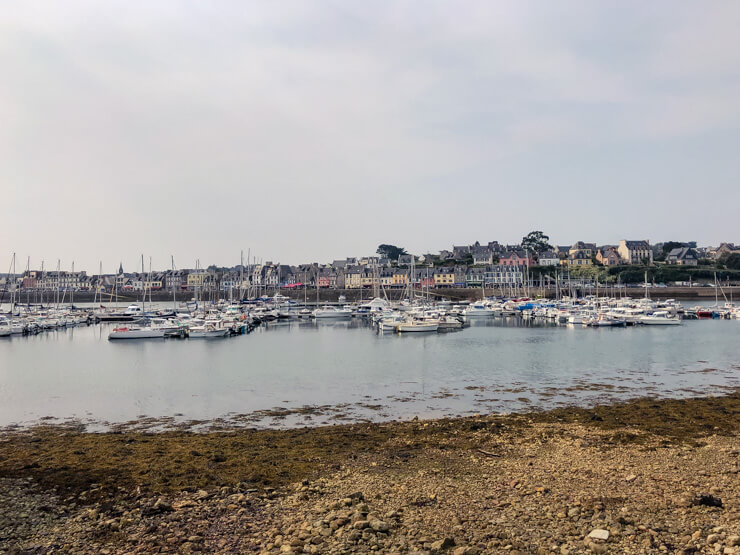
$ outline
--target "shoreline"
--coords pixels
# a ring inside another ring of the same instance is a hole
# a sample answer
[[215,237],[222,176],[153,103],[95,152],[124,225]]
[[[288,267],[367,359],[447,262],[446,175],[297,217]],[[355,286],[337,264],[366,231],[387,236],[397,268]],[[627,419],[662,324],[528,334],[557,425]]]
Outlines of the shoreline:
[[[240,429],[198,433],[182,431],[85,433],[68,427],[50,426],[0,433],[0,502],[9,508],[0,519],[0,549],[67,550],[71,552],[301,552],[330,553],[427,551],[465,554],[506,551],[527,553],[630,552],[713,550],[716,543],[729,554],[740,528],[740,391],[725,396],[675,400],[644,399],[589,408],[571,407],[519,414],[353,424],[279,430]],[[609,531],[609,539],[587,538],[593,529]]]

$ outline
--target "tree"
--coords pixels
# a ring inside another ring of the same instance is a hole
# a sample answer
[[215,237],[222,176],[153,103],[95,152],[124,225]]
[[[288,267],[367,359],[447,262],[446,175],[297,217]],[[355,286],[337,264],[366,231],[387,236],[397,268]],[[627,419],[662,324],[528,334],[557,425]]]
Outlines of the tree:
[[724,261],[725,264],[728,269],[732,269],[736,270],[740,269],[740,254],[734,253],[727,257]]
[[554,248],[548,242],[550,238],[541,231],[532,231],[522,239],[521,245],[523,249],[531,253],[540,253],[548,250],[552,250]]
[[380,244],[376,252],[381,256],[389,259],[390,260],[396,260],[402,255],[408,254],[404,248],[398,247],[393,245],[385,244]]

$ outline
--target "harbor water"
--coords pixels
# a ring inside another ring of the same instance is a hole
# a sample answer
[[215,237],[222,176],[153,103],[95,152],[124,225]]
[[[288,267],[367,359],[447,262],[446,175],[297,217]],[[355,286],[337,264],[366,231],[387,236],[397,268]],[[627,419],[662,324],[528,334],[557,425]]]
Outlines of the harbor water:
[[643,396],[678,397],[725,393],[740,387],[740,320],[685,321],[681,326],[649,326],[593,329],[511,317],[474,321],[470,327],[457,332],[412,335],[378,334],[362,319],[332,322],[278,321],[262,326],[249,335],[215,340],[174,340],[108,341],[111,324],[97,324],[0,339],[0,427],[50,422],[80,423],[92,431],[123,423],[160,429],[175,426],[245,425],[258,427],[316,425],[358,421],[421,418],[542,409],[566,405],[586,406]]

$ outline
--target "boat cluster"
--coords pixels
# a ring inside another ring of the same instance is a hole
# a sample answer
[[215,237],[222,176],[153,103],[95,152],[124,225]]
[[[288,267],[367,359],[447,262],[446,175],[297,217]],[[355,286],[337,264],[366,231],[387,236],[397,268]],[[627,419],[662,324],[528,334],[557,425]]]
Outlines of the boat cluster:
[[91,323],[95,320],[88,311],[80,311],[72,309],[33,309],[17,307],[8,314],[0,314],[0,337],[8,337],[12,335],[29,335],[62,328],[68,328]]
[[683,319],[701,319],[740,318],[740,308],[732,304],[686,308],[674,300],[659,301],[648,299],[610,298],[591,296],[577,299],[565,298],[557,300],[505,299],[492,298],[476,301],[461,301],[417,299],[394,302],[379,298],[363,303],[328,305],[311,308],[281,296],[253,301],[231,302],[222,301],[208,305],[192,303],[172,307],[169,311],[155,310],[145,311],[139,304],[133,304],[122,310],[110,309],[49,308],[15,305],[9,314],[0,314],[0,337],[28,334],[98,322],[111,322],[116,324],[109,333],[108,339],[197,338],[220,338],[248,333],[263,322],[294,319],[312,319],[318,322],[365,318],[381,333],[407,333],[442,332],[460,330],[472,322],[497,317],[549,321],[555,324],[595,327],[611,327],[641,325],[680,325]]
[[377,298],[363,305],[325,306],[311,311],[305,308],[297,311],[288,309],[278,310],[278,318],[310,317],[320,320],[338,320],[355,317],[368,317],[379,332],[412,333],[459,330],[475,321],[496,317],[519,318],[523,320],[548,320],[555,324],[574,325],[599,328],[642,325],[661,326],[680,325],[683,319],[724,318],[740,318],[740,308],[728,303],[724,306],[686,308],[674,300],[657,301],[649,299],[610,298],[590,296],[578,299],[544,300],[518,299],[487,299],[473,302],[463,301],[456,304],[451,301],[430,302],[421,300],[393,303]]
[[188,307],[165,314],[160,311],[152,313],[142,313],[139,305],[133,304],[121,313],[110,312],[97,313],[96,318],[101,321],[112,321],[123,322],[112,329],[108,336],[109,340],[152,339],[169,338],[188,338],[197,339],[220,338],[250,333],[261,321],[259,317],[250,315],[243,306],[235,304],[220,304],[189,310]]

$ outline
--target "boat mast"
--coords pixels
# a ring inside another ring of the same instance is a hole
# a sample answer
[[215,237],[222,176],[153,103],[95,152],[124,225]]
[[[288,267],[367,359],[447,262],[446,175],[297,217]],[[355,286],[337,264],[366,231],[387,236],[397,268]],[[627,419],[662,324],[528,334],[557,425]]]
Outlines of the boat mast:
[[55,301],[56,307],[57,312],[59,308],[60,286],[60,259],[58,259],[57,272],[57,278],[56,297]]
[[173,305],[173,312],[177,313],[176,312],[176,301],[175,282],[174,278],[175,270],[174,257],[175,256],[171,255],[172,278],[172,283]]

